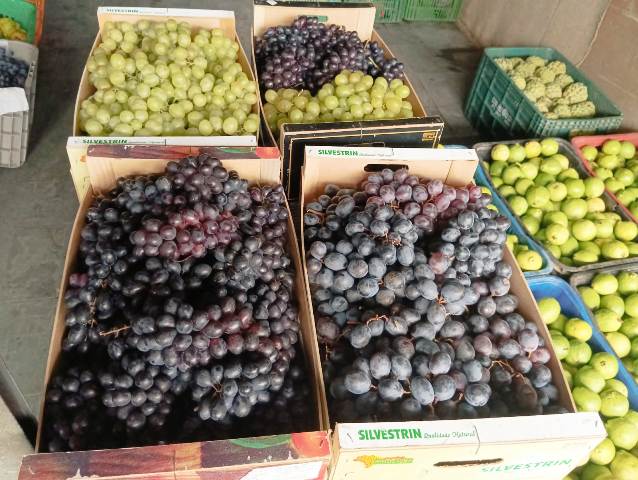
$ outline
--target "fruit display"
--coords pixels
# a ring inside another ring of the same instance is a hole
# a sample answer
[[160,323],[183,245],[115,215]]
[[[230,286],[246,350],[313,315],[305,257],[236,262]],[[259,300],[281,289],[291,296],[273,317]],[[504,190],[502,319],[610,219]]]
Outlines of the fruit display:
[[510,220],[488,207],[491,197],[478,186],[451,187],[438,180],[423,180],[403,169],[387,170],[369,174],[358,188],[341,188],[333,184],[325,185],[325,193],[304,205],[304,240],[307,270],[331,418],[338,422],[454,419],[563,412],[548,364],[552,355],[536,325],[517,312],[518,298],[509,291],[513,267],[502,259]]
[[366,120],[377,120],[401,118],[410,118],[414,116],[412,104],[405,99],[410,95],[410,88],[399,79],[395,79],[389,82],[383,77],[375,78],[358,71],[343,70],[330,82],[323,85],[314,97],[307,89],[299,91],[294,89],[266,90],[265,95],[264,115],[271,130],[278,132],[282,123],[305,123]]
[[547,297],[539,301],[539,307],[548,326],[556,355],[561,359],[566,378],[571,389],[578,411],[598,412],[604,420],[608,436],[592,451],[588,463],[572,472],[567,478],[573,480],[600,479],[604,478],[626,480],[638,478],[638,412],[630,409],[627,386],[616,378],[619,368],[618,360],[614,355],[603,351],[593,352],[588,342],[592,335],[592,328],[585,320],[575,317],[569,318],[561,312],[561,306],[555,298]]
[[638,273],[631,271],[620,271],[613,273],[598,272],[592,279],[590,284],[579,286],[578,290],[585,304],[592,310],[596,324],[627,369],[638,382]]
[[4,17],[0,14],[0,39],[3,39],[17,41],[27,41],[27,32],[23,29],[19,23],[12,19],[8,17]]
[[79,113],[79,125],[82,132],[92,136],[170,136],[255,135],[259,128],[259,116],[253,111],[258,101],[257,87],[238,61],[240,46],[236,41],[225,36],[221,29],[194,29],[187,23],[170,19],[164,22],[140,20],[135,23],[121,22],[106,22],[101,32],[101,42],[94,50],[86,65],[91,85],[97,90],[90,97],[82,101]]
[[570,166],[570,160],[565,154],[559,153],[559,144],[555,139],[547,138],[540,141],[532,140],[523,144],[497,144],[492,148],[487,169],[498,192],[507,202],[511,211],[519,218],[527,231],[564,265],[577,266],[608,260],[624,259],[638,255],[638,244],[634,241],[638,233],[638,225],[608,209],[602,196],[606,186],[600,178],[581,175],[578,170]]
[[20,88],[24,87],[29,71],[29,65],[25,62],[15,57],[9,55],[4,48],[0,48],[0,88],[16,87]]
[[600,150],[594,146],[586,145],[581,148],[581,153],[588,162],[591,169],[597,177],[604,181],[606,188],[615,195],[616,199],[630,210],[634,216],[638,216],[638,156],[636,152],[636,147],[632,142],[609,139],[602,144]]
[[303,431],[313,422],[311,389],[299,354],[299,322],[294,287],[295,271],[287,249],[289,217],[282,186],[251,186],[235,172],[226,170],[218,159],[205,154],[168,163],[162,174],[121,178],[110,193],[93,201],[80,234],[78,258],[64,295],[66,329],[63,336],[61,358],[47,389],[43,432],[46,451],[92,449]]
[[495,58],[494,62],[510,77],[512,81],[538,109],[547,119],[574,118],[585,118],[594,117],[596,113],[596,106],[588,97],[588,89],[584,83],[576,82],[567,72],[567,67],[565,63],[557,60],[548,61],[538,56],[529,56],[525,58],[517,57],[505,57]]
[[394,58],[386,60],[384,51],[377,42],[363,41],[355,31],[348,31],[342,26],[324,24],[317,16],[301,16],[295,19],[291,25],[274,26],[267,29],[262,36],[255,40],[255,56],[260,85],[265,90],[270,89],[295,88],[308,90],[315,94],[324,84],[331,82],[342,70],[360,71],[374,78],[383,77],[388,81],[403,78],[404,65]]

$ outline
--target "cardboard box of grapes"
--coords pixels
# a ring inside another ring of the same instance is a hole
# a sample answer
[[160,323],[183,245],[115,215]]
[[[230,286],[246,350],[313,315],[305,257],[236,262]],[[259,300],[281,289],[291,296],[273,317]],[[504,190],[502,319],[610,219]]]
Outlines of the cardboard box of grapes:
[[[435,146],[440,136],[432,126],[432,121],[424,119],[426,112],[407,76],[403,75],[403,65],[397,66],[393,63],[389,63],[385,74],[382,65],[374,64],[375,71],[370,73],[375,58],[387,62],[397,61],[381,37],[374,29],[375,8],[369,4],[347,4],[331,3],[310,5],[305,3],[261,1],[257,0],[254,6],[253,35],[253,63],[260,85],[260,99],[263,113],[268,101],[265,97],[267,89],[279,89],[277,81],[271,88],[265,79],[261,61],[256,50],[259,40],[269,28],[277,26],[289,26],[300,16],[317,17],[318,22],[331,26],[344,27],[346,31],[355,32],[357,38],[349,47],[356,49],[374,45],[375,51],[370,53],[368,57],[352,55],[350,63],[344,61],[310,86],[310,74],[297,83],[287,82],[291,89],[298,90],[301,96],[307,95],[310,89],[322,101],[322,94],[317,92],[322,85],[343,80],[343,75],[337,79],[335,75],[344,69],[364,71],[375,77],[386,76],[388,84],[392,78],[402,80],[401,88],[405,93],[399,98],[410,105],[411,114],[399,116],[399,109],[404,107],[400,102],[394,115],[365,118],[373,111],[345,112],[343,119],[331,115],[339,109],[333,109],[327,119],[324,115],[330,106],[321,107],[317,102],[308,102],[317,112],[296,105],[288,112],[299,117],[294,123],[290,117],[284,123],[290,125],[299,122],[309,124],[307,130],[315,131],[317,136],[348,137],[351,144],[373,143],[369,136],[383,131],[384,138],[378,140],[388,146],[403,146],[408,147]],[[264,141],[281,147],[285,166],[294,160],[287,159],[279,124],[274,130],[269,124],[268,115],[263,114]],[[290,177],[291,188],[297,188],[299,180],[296,176],[299,171],[289,173],[287,166],[282,174]],[[315,59],[326,53],[322,45],[317,51]],[[406,139],[406,129],[415,132],[415,136]],[[335,103],[331,107],[337,106],[337,97],[333,96],[327,101]],[[315,74],[324,67],[317,66],[310,69]],[[372,88],[372,83],[364,87],[363,83],[360,91]],[[377,111],[385,110],[385,105],[379,104]],[[396,127],[396,140],[390,135]],[[335,60],[335,51],[329,54]],[[286,76],[290,73],[283,70],[282,75]],[[356,83],[353,77],[349,83]],[[321,61],[328,62],[327,58]]]
[[[254,99],[233,124],[223,124],[226,119],[233,116],[231,110],[241,97],[258,95],[253,72],[236,32],[234,11],[167,8],[124,7],[98,7],[97,14],[99,29],[81,78],[75,106],[73,132],[67,143],[72,178],[81,201],[89,183],[86,162],[87,146],[97,144],[186,145],[195,146],[256,146],[259,133],[259,102]],[[125,62],[123,68],[115,64],[112,53],[120,53],[122,57],[135,54],[137,48],[152,42],[141,30],[129,35],[132,45],[126,45],[127,40],[117,28],[119,34],[107,33],[108,37],[103,39],[104,30],[114,22],[123,22],[135,25],[140,21],[148,21],[151,26],[169,21],[186,22],[191,28],[191,38],[175,39],[168,36],[166,49],[151,53],[142,60],[136,59],[130,72]],[[221,33],[221,37],[237,44],[236,52],[226,58],[220,54],[224,46],[206,44],[208,63],[207,67],[194,62],[198,59],[187,56],[183,68],[201,67],[196,76],[182,78],[170,69],[181,59],[173,56],[179,47],[184,52],[192,44],[202,43],[196,33],[215,30]],[[223,66],[226,59],[229,64],[239,65],[242,70],[225,79],[232,83],[237,76],[245,75],[251,91],[244,86],[230,98],[230,86],[223,79],[225,71],[212,73],[212,67]],[[97,102],[85,112],[83,106],[88,99],[94,99],[100,81],[105,92],[114,92],[126,98]],[[107,64],[98,66],[94,54],[106,41],[116,42],[106,56]],[[171,115],[172,121],[149,124],[148,120],[157,112]],[[107,76],[103,79],[96,76],[100,67],[105,68]],[[112,104],[120,104],[121,99],[126,103],[116,108],[128,113],[112,111]],[[154,63],[153,55],[166,57],[164,63]],[[152,67],[146,74],[142,71],[149,60]],[[127,100],[136,95],[139,107]],[[108,123],[119,115],[120,125]],[[215,85],[226,87],[224,92],[216,92]],[[252,124],[244,129],[247,114]],[[163,83],[168,80],[172,84],[165,89]],[[157,88],[162,89],[157,94],[166,98],[155,97]],[[137,86],[127,84],[131,81],[139,82]],[[121,70],[125,78],[117,78]],[[149,101],[156,101],[149,106]]]
[[[101,393],[92,398],[100,403],[91,416],[107,418],[107,430],[99,435],[113,438],[104,442],[87,434],[79,424],[75,423],[75,438],[73,452],[29,456],[24,459],[20,479],[62,479],[77,475],[100,478],[215,478],[234,479],[259,477],[325,479],[330,453],[330,445],[317,391],[320,380],[320,370],[315,348],[303,348],[317,343],[307,303],[301,261],[290,213],[283,196],[287,212],[286,253],[290,260],[286,271],[295,273],[289,289],[299,318],[295,364],[302,364],[306,418],[292,418],[294,411],[289,403],[289,411],[283,412],[291,422],[302,422],[309,427],[302,430],[282,431],[277,415],[267,420],[253,419],[238,425],[239,417],[225,417],[226,423],[209,423],[210,430],[192,429],[189,424],[202,406],[185,410],[179,398],[170,416],[180,415],[179,425],[165,424],[171,439],[178,435],[179,442],[168,441],[158,445],[121,449],[116,431],[119,420],[105,417],[104,397]],[[96,197],[103,198],[124,176],[150,175],[165,172],[167,163],[189,157],[218,158],[225,169],[236,171],[239,178],[246,179],[250,186],[278,185],[280,168],[278,150],[271,148],[237,148],[232,156],[223,149],[201,147],[121,146],[98,145],[89,148],[87,160],[91,184],[78,210],[70,238],[53,326],[45,379],[48,394],[40,409],[36,452],[46,452],[51,448],[52,414],[59,421],[72,421],[59,416],[59,406],[51,392],[57,378],[71,365],[97,372],[115,368],[104,361],[99,345],[93,342],[90,352],[100,358],[94,366],[85,354],[70,350],[67,299],[84,257],[79,258],[87,215]],[[148,428],[141,430],[127,430],[126,441],[133,445],[149,445],[148,441],[142,440],[148,433]],[[112,340],[126,333],[126,327],[119,328],[116,320],[115,331],[102,332]],[[64,403],[71,417],[78,412],[78,404]],[[266,428],[269,436],[255,436],[254,432]],[[97,441],[100,446],[98,450],[85,448],[90,445]],[[266,404],[272,413],[277,413],[276,404]],[[192,388],[198,388],[193,382],[185,393],[190,398]],[[236,428],[241,428],[242,435],[232,435]],[[62,442],[62,451],[68,450],[68,444]],[[99,385],[106,385],[97,373]],[[90,402],[83,389],[84,402]],[[248,352],[248,356],[254,359],[256,354]],[[131,428],[129,420],[123,424]],[[220,358],[227,360],[223,351]],[[186,296],[188,302],[196,301]]]
[[[547,331],[524,277],[507,246],[502,251],[497,271],[509,276],[506,293],[491,282],[489,290],[466,302],[451,318],[452,293],[445,285],[423,309],[420,304],[432,293],[421,293],[427,282],[414,284],[406,272],[413,267],[414,279],[428,278],[426,271],[441,273],[435,263],[423,264],[419,246],[411,254],[405,215],[428,232],[424,214],[407,213],[414,206],[397,199],[389,204],[392,210],[405,212],[391,223],[394,227],[382,234],[383,225],[372,220],[362,232],[357,223],[367,222],[365,212],[349,210],[349,199],[360,205],[375,203],[369,215],[384,208],[384,219],[391,212],[379,202],[390,192],[391,181],[405,181],[423,202],[422,211],[445,211],[451,202],[425,186],[439,180],[437,191],[452,186],[465,191],[457,200],[483,202],[472,206],[484,216],[489,199],[470,185],[479,160],[474,150],[345,148],[307,147],[303,183],[302,217],[309,217],[303,228],[308,300],[316,326],[324,377],[320,393],[325,417],[334,429],[332,479],[374,477],[416,479],[504,478],[558,480],[587,458],[590,452],[606,435],[598,414],[577,413]],[[465,368],[470,356],[484,361],[485,346],[476,342],[486,330],[492,340],[490,358],[496,359],[482,375]],[[515,307],[499,301],[498,310],[483,308],[493,292],[493,299],[516,296]],[[485,374],[494,390],[494,401],[476,398],[477,390],[486,391]],[[533,390],[551,382],[553,399],[536,397]],[[449,308],[443,325],[429,313]],[[514,338],[523,343],[515,351],[505,353]],[[508,226],[499,216],[490,214],[494,225]],[[323,252],[320,240],[339,243]],[[454,350],[462,364],[449,363]],[[462,340],[474,342],[475,349],[461,346]],[[395,284],[399,274],[407,282],[402,287]],[[449,329],[465,328],[463,338]],[[454,376],[450,395],[447,372]],[[412,176],[426,179],[420,188]],[[334,238],[320,228],[338,232]],[[338,229],[336,221],[345,226],[345,233]],[[401,195],[411,190],[402,185]]]

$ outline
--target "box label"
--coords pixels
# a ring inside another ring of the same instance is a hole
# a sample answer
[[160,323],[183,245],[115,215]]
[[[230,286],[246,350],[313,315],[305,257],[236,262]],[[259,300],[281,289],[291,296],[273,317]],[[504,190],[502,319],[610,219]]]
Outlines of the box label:
[[240,479],[242,480],[314,480],[318,479],[323,463],[322,461],[316,461],[297,464],[292,464],[279,466],[256,468]]
[[403,423],[346,424],[339,424],[339,439],[341,448],[360,448],[418,446],[461,444],[479,444],[478,432],[472,424],[450,424],[446,422],[405,422]]
[[525,463],[516,463],[501,465],[495,465],[485,466],[481,468],[481,472],[490,473],[498,473],[525,470],[535,470],[543,468],[551,468],[562,467],[572,465],[574,459],[571,459],[540,461]]

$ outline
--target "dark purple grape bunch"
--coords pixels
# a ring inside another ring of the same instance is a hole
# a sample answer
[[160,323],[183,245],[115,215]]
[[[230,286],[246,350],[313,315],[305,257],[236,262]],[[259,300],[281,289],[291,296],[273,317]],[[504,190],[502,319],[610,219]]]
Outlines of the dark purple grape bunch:
[[377,42],[368,43],[361,40],[356,31],[346,31],[343,26],[329,25],[319,22],[318,17],[300,16],[289,26],[281,26],[271,27],[255,41],[255,51],[260,83],[264,89],[296,88],[308,89],[315,93],[325,84],[333,80],[336,75],[345,69],[366,72],[374,77],[383,76],[389,80],[403,77],[403,65],[395,59],[385,59],[385,53]]
[[306,261],[318,337],[324,356],[323,368],[333,417],[340,421],[360,421],[471,418],[562,411],[547,363],[551,357],[534,323],[528,322],[517,312],[518,298],[510,293],[511,266],[502,260],[509,220],[488,207],[491,198],[474,185],[457,189],[437,180],[423,182],[403,169],[395,171],[386,169],[368,176],[357,190],[328,185],[316,201],[307,204],[304,216]]

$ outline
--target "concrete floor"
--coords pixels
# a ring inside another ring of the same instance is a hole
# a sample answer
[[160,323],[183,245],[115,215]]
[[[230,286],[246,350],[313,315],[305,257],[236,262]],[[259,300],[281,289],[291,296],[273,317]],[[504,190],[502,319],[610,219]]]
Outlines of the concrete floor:
[[[35,122],[31,133],[30,150],[26,164],[18,169],[0,169],[0,273],[0,354],[20,391],[13,393],[26,403],[35,416],[38,412],[52,321],[70,229],[78,203],[71,180],[65,146],[67,137],[71,132],[74,101],[83,66],[97,31],[96,8],[101,5],[201,8],[234,10],[242,44],[248,50],[252,15],[251,0],[152,0],[136,1],[56,0],[48,2],[39,65]],[[444,138],[445,143],[469,142],[476,135],[463,116],[463,101],[471,83],[480,53],[453,24],[403,23],[379,26],[378,30],[398,58],[406,64],[406,70],[429,114],[442,116],[446,124]]]

